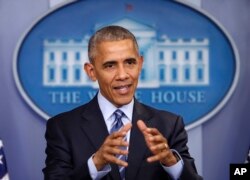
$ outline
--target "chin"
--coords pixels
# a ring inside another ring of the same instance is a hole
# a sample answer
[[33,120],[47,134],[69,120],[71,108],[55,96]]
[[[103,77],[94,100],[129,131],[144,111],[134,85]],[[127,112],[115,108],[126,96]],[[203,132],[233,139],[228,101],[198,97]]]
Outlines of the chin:
[[116,102],[116,103],[118,106],[122,106],[130,103],[133,97],[132,98],[128,98],[124,99],[121,100],[121,99]]

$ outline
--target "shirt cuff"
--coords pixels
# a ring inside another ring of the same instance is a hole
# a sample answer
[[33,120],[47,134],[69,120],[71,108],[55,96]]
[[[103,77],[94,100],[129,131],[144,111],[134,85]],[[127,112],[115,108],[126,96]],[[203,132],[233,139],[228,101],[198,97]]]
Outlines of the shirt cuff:
[[161,164],[164,169],[172,178],[172,179],[176,180],[179,179],[179,178],[181,174],[183,169],[184,163],[180,155],[176,150],[172,149],[170,150],[179,157],[179,161],[175,164],[171,166],[168,167],[163,165],[164,164]]
[[88,160],[87,164],[88,164],[89,171],[90,175],[93,180],[98,180],[105,176],[107,174],[111,171],[111,167],[110,165],[106,165],[102,170],[98,171],[97,170],[92,158],[94,156],[91,156]]

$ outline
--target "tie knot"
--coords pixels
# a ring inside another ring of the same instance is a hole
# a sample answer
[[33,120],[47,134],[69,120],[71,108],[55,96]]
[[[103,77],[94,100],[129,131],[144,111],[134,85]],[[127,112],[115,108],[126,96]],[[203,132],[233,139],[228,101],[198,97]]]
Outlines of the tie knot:
[[119,131],[122,126],[123,126],[122,118],[125,114],[120,110],[118,109],[113,113],[115,117],[115,120],[114,121],[110,132],[112,133],[116,131]]
[[124,113],[119,109],[118,109],[114,112],[115,118],[116,119],[121,119],[124,115]]

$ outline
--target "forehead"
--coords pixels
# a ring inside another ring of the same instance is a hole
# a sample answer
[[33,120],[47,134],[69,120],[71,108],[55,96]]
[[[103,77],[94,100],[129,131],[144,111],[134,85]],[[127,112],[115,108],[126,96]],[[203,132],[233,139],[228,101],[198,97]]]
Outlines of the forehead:
[[107,55],[110,54],[116,54],[120,53],[123,54],[125,53],[130,54],[134,54],[138,55],[137,49],[135,45],[132,40],[128,39],[124,40],[114,41],[106,41],[99,44],[98,53]]
[[126,48],[127,49],[131,49],[135,48],[135,46],[132,40],[130,39],[126,39],[122,40],[110,41],[105,41],[98,43],[97,48],[98,50],[105,51],[105,50],[108,51],[114,49],[122,49]]
[[99,43],[98,42],[98,46],[102,46],[100,47],[107,46],[114,46],[119,45],[117,46],[123,45],[130,46],[134,46],[133,40],[129,39],[125,39],[121,40],[117,40],[107,41],[103,41]]
[[100,43],[98,43],[98,45],[96,48],[96,52],[95,61],[101,62],[106,61],[115,60],[119,60],[117,59],[123,60],[129,58],[133,58],[137,59],[137,58],[139,54],[136,47],[133,42],[133,41],[129,39],[124,39],[126,40],[110,41],[104,41]]

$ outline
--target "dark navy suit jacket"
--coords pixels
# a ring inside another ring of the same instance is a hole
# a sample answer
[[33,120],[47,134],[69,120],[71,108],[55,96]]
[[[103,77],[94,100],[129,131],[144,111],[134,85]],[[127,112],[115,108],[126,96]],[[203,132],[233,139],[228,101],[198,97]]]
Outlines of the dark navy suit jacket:
[[[46,152],[47,156],[46,161],[46,167],[43,169],[45,180],[60,180],[69,179],[84,180],[91,179],[88,168],[87,161],[99,148],[109,134],[96,98],[95,96],[90,102],[71,111],[60,114],[48,120],[47,124],[47,128],[45,136],[47,143]],[[166,111],[160,111],[142,104],[135,100],[132,122],[128,160],[129,165],[126,170],[126,180],[151,180],[172,179],[163,169],[159,162],[149,163],[146,160],[151,154],[147,147],[143,136],[137,127],[136,121],[140,119],[144,121],[147,126],[157,128],[166,138],[171,149],[177,150],[181,156],[184,162],[184,167],[180,179],[185,179],[190,180],[202,178],[197,174],[193,158],[190,157],[186,144],[187,142],[187,135],[184,129],[183,121],[181,117]],[[117,165],[111,164],[112,171],[103,178],[105,180],[119,180],[120,178]]]

